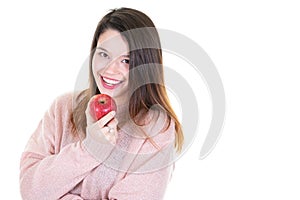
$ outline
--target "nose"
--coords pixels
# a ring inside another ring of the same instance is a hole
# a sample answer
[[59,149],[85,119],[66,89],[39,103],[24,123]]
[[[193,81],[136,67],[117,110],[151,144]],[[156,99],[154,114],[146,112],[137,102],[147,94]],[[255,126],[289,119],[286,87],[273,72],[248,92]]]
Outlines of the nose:
[[120,68],[119,67],[120,62],[119,59],[116,59],[112,60],[110,63],[109,62],[105,68],[105,72],[109,73],[114,74],[118,73]]

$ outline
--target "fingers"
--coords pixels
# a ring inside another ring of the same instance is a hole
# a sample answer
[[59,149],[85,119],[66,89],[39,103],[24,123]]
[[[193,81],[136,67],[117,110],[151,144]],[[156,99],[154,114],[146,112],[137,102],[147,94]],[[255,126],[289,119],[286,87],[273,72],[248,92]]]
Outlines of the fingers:
[[105,136],[107,140],[114,144],[116,144],[118,134],[117,133],[117,126],[118,122],[117,119],[114,118],[114,119],[110,121],[107,125],[102,128],[102,132],[104,136]]
[[[116,143],[118,137],[117,136],[117,132],[110,133],[109,131],[105,132],[103,134],[107,141],[108,141],[113,144],[117,144]],[[108,129],[110,128],[106,127],[104,127]]]
[[[85,113],[87,121],[87,130],[89,134],[93,135],[93,136],[96,140],[104,143],[109,141],[110,142],[114,144],[116,144],[118,132],[117,134],[117,126],[118,122],[116,118],[115,119],[116,112],[112,111],[107,114],[100,119],[98,121],[93,118],[90,112],[89,106],[88,105],[85,111]],[[89,105],[91,100],[91,98],[88,104]]]
[[[118,134],[117,129],[118,121],[115,117],[114,119],[115,114],[114,110],[103,117],[96,123],[98,128],[99,129],[100,129],[101,134],[105,137],[107,141],[111,142],[112,144],[116,144],[117,138],[118,138]],[[101,136],[101,135],[99,136],[100,138]]]
[[[99,119],[97,123],[98,123],[99,127],[101,128],[108,124],[109,122],[111,123],[110,121],[114,121],[117,119],[113,120],[112,120],[114,117],[116,113],[115,111],[112,111],[110,112],[104,116],[100,119]],[[115,122],[114,122],[113,123],[117,123]]]
[[118,121],[115,117],[114,119],[108,122],[106,126],[110,127],[111,128],[116,128],[118,123]]
[[117,125],[117,121],[113,120],[105,126],[101,128],[99,127],[98,123],[95,123],[88,127],[87,128],[87,134],[89,134],[97,141],[101,143],[105,143],[109,142],[115,145],[118,137]]

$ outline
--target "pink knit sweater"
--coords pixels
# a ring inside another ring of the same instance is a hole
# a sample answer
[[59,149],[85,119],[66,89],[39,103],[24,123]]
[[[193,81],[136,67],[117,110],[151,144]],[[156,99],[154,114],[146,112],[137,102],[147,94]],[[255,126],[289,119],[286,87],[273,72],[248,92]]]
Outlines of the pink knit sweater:
[[173,120],[167,130],[163,128],[166,124],[166,116],[162,113],[150,112],[147,116],[149,123],[140,128],[151,136],[156,145],[154,145],[147,138],[140,136],[136,136],[130,132],[133,127],[129,124],[125,124],[118,132],[119,137],[116,145],[99,143],[94,137],[88,134],[82,139],[79,137],[74,137],[71,131],[70,116],[72,109],[72,94],[66,94],[57,98],[46,113],[33,134],[29,140],[21,158],[20,169],[20,189],[23,199],[30,200],[53,200],[57,199],[70,200],[78,200],[82,199],[97,200],[101,199],[134,200],[150,200],[163,199],[164,194],[173,169],[173,165],[175,131]]

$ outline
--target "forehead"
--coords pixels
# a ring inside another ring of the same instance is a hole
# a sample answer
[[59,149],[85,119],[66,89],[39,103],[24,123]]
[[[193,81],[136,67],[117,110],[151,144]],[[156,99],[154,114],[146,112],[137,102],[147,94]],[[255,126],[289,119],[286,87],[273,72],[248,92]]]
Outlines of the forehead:
[[97,43],[97,47],[100,47],[105,49],[110,52],[117,54],[122,54],[127,53],[129,52],[129,48],[127,42],[121,35],[118,31],[109,29],[100,35],[100,36]]

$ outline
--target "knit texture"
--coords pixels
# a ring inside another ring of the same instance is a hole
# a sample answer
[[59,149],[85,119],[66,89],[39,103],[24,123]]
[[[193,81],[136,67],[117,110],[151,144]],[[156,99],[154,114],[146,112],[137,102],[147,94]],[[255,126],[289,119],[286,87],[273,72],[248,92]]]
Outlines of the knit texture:
[[[129,200],[162,200],[173,169],[175,131],[174,122],[171,120],[170,126],[166,129],[166,120],[167,116],[162,112],[154,111],[150,111],[144,119],[140,119],[146,123],[141,126],[137,126],[129,121],[120,124],[119,136],[116,145],[108,143],[99,143],[94,136],[87,133],[85,137],[73,137],[70,119],[72,111],[73,93],[68,93],[59,97],[53,102],[29,140],[21,157],[20,168],[20,190],[23,199],[28,200],[52,200],[56,199],[71,200],[87,199],[92,200],[106,199]],[[122,123],[122,107],[118,112],[116,118]],[[145,134],[151,137],[151,139],[145,137]]]

